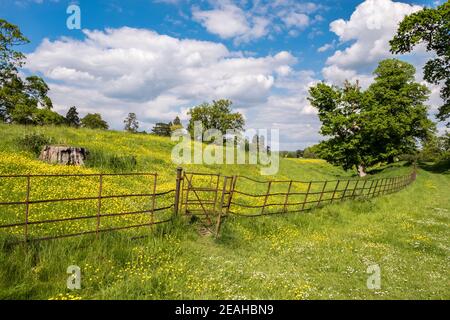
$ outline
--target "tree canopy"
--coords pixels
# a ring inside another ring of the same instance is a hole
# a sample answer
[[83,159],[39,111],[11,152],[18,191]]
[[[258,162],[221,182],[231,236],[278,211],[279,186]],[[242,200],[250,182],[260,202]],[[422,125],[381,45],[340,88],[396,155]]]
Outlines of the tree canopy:
[[[445,103],[440,108],[437,116],[439,120],[444,121],[450,117],[450,2],[447,2],[434,9],[426,8],[405,17],[400,24],[396,35],[390,42],[392,53],[404,53],[411,52],[419,43],[425,43],[427,51],[433,51],[436,55],[436,57],[428,61],[424,68],[424,79],[428,82],[434,84],[443,84],[441,91],[441,96]],[[446,124],[449,126],[450,122]]]
[[29,42],[27,38],[23,35],[18,27],[0,18],[0,120],[11,123],[28,124],[64,124],[64,118],[51,110],[53,106],[51,99],[47,96],[49,88],[43,79],[37,76],[30,76],[24,79],[21,78],[18,72],[19,68],[23,66],[25,58],[23,54],[15,49],[15,47]]
[[364,175],[366,167],[382,161],[392,162],[396,156],[417,150],[417,142],[426,140],[434,131],[434,123],[427,118],[427,108],[425,104],[429,92],[426,87],[414,81],[415,68],[408,63],[395,59],[388,59],[380,62],[374,73],[376,81],[364,92],[357,83],[353,84],[346,82],[342,88],[321,83],[311,87],[309,100],[314,108],[318,108],[318,116],[322,123],[321,134],[330,139],[321,142],[318,149],[320,156],[332,163],[340,165],[347,170],[357,167],[360,175]]
[[105,130],[109,128],[109,127],[106,121],[104,121],[99,113],[88,113],[85,117],[81,119],[82,128],[83,127],[93,129],[103,129]]
[[222,100],[213,101],[212,104],[204,103],[190,109],[188,113],[191,117],[188,126],[188,130],[193,138],[194,136],[194,123],[198,121],[202,123],[204,131],[211,129],[216,129],[225,134],[227,130],[233,130],[240,131],[244,129],[245,121],[242,115],[238,112],[233,113],[231,108],[232,104],[231,100],[221,99]]
[[166,123],[158,122],[160,123],[156,123],[154,127],[153,127],[151,131],[152,133],[153,134],[161,136],[171,136],[171,132],[172,132],[171,128],[172,124],[171,122],[167,123]]

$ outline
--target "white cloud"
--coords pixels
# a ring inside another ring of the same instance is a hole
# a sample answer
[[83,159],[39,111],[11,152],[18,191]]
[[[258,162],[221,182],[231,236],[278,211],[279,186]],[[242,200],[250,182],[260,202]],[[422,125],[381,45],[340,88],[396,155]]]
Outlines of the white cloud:
[[318,14],[311,15],[322,8],[322,6],[309,2],[300,2],[292,0],[266,1],[240,2],[232,2],[228,0],[220,0],[218,1],[211,1],[213,8],[204,10],[197,6],[192,7],[192,13],[193,19],[201,24],[205,27],[207,31],[224,39],[234,39],[236,44],[247,42],[264,37],[271,37],[275,33],[281,33],[284,29],[288,35],[298,35],[298,33],[314,23],[320,23],[324,18]]
[[323,69],[324,76],[327,80],[344,79],[350,74],[352,77],[360,73],[367,74],[373,70],[375,65],[381,60],[392,56],[389,51],[389,41],[395,33],[399,23],[405,16],[421,9],[420,6],[406,4],[389,0],[367,0],[359,5],[358,5],[348,21],[341,19],[331,22],[330,26],[330,30],[338,36],[341,43],[352,41],[354,42],[343,50],[336,50],[333,55],[327,59],[327,67]]
[[[233,101],[236,108],[243,110],[248,121],[248,127],[270,126],[270,121],[287,124],[284,130],[289,130],[302,123],[304,117],[308,124],[316,116],[306,100],[308,83],[314,80],[314,73],[294,71],[293,66],[298,60],[288,52],[282,51],[276,54],[259,57],[248,56],[241,52],[231,52],[222,44],[213,42],[174,38],[148,30],[124,27],[119,29],[107,29],[103,31],[84,30],[85,39],[81,40],[62,38],[54,41],[44,40],[33,53],[28,55],[26,68],[33,72],[41,73],[46,79],[51,89],[50,95],[58,112],[65,113],[70,106],[76,105],[83,115],[89,112],[100,112],[113,128],[120,129],[123,125],[122,121],[128,112],[136,112],[143,129],[148,130],[156,121],[170,121],[178,114],[185,120],[187,109],[199,103],[221,98],[227,98]],[[310,136],[303,138],[311,140]]]
[[192,12],[194,20],[199,22],[211,33],[219,35],[222,38],[231,38],[244,35],[251,30],[244,11],[235,5],[231,4],[225,4],[216,9],[203,11],[195,7]]
[[[358,80],[364,89],[373,81],[372,72],[381,60],[394,57],[390,52],[389,42],[396,33],[398,25],[406,15],[419,11],[423,7],[389,0],[367,0],[356,7],[349,20],[338,19],[330,23],[330,30],[338,36],[342,46],[350,41],[352,43],[342,50],[336,50],[327,60],[326,65],[322,70],[322,75],[327,82],[340,85],[346,80],[354,82]],[[426,85],[431,89],[432,93],[428,102],[431,113],[435,114],[438,107],[442,102],[438,95],[439,87],[431,85],[423,81],[423,67],[426,61],[432,56],[423,45],[419,45],[411,54],[397,56],[411,63],[417,68],[416,80]]]
[[317,49],[317,53],[318,52],[320,53],[325,52],[334,48],[335,47],[335,43],[333,42],[334,43],[329,43],[325,44]]
[[308,26],[310,22],[309,16],[303,13],[290,12],[290,13],[283,17],[282,18],[285,24],[288,28],[293,27],[297,27],[302,28]]

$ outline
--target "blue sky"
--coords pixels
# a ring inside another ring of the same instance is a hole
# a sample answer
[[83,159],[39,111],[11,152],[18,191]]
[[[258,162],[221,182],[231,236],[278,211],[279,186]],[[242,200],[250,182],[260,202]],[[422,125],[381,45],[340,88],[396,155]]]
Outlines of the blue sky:
[[[244,113],[249,128],[280,128],[281,148],[293,150],[318,142],[321,138],[318,132],[320,125],[314,110],[306,100],[308,87],[318,81],[340,84],[346,79],[357,80],[365,87],[372,81],[371,72],[380,60],[390,57],[387,43],[394,33],[398,22],[407,14],[419,10],[421,6],[435,7],[440,1],[381,0],[309,1],[294,0],[258,1],[228,1],[139,0],[123,1],[0,0],[0,17],[18,25],[31,42],[22,48],[29,58],[23,73],[39,73],[49,84],[56,111],[64,114],[71,105],[76,105],[82,114],[99,111],[115,129],[121,129],[123,120],[128,112],[136,112],[142,129],[148,131],[156,121],[171,121],[178,114],[186,121],[188,108],[202,102],[222,98],[231,98],[236,109]],[[76,3],[81,9],[81,30],[70,30],[66,27],[67,7]],[[417,78],[421,82],[421,68],[430,54],[420,47],[415,53],[400,58],[410,61],[418,70]],[[430,99],[430,114],[434,113],[439,104],[438,87],[430,87],[433,93]]]

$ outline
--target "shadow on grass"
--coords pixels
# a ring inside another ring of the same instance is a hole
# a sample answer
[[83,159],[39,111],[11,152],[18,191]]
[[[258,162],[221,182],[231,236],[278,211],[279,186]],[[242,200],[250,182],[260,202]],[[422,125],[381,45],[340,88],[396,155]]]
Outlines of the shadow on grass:
[[387,164],[386,164],[376,168],[371,168],[367,170],[367,173],[369,176],[378,174],[384,171],[394,169],[392,168],[407,167],[413,167],[413,163],[412,163],[408,161],[401,161],[393,163]]
[[424,163],[419,163],[419,167],[424,170],[429,171],[435,173],[446,174],[450,174],[450,159],[446,159],[448,160],[443,160],[436,163],[428,163],[422,162]]

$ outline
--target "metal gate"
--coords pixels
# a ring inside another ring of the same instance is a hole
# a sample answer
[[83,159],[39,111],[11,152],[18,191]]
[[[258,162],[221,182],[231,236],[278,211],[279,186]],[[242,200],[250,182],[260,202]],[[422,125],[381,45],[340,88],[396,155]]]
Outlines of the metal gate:
[[218,235],[223,218],[227,215],[230,208],[234,185],[236,180],[234,176],[223,176],[219,174],[215,174],[191,172],[183,172],[182,178],[181,195],[181,213],[186,216],[194,216],[200,218],[206,227],[209,229],[215,225],[214,234]]

